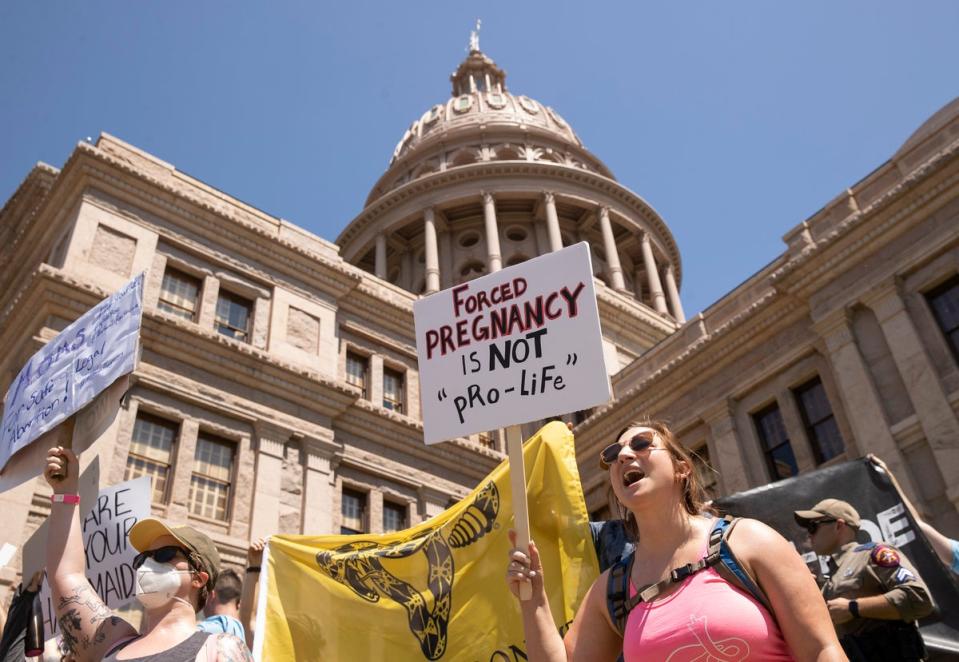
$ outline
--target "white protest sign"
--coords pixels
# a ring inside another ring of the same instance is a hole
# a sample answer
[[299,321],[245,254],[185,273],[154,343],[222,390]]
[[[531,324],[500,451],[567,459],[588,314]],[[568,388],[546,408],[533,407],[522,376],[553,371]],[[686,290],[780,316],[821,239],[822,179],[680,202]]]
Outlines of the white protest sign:
[[[114,609],[128,603],[134,598],[135,578],[132,562],[137,552],[129,543],[128,533],[135,523],[151,515],[151,480],[149,476],[143,476],[101,490],[94,505],[82,519],[82,533],[86,560],[87,578],[99,596],[109,608]],[[59,625],[56,619],[49,583],[45,580],[40,595],[43,611],[45,639],[57,636]]]
[[137,358],[141,319],[144,275],[140,274],[114,294],[91,309],[61,332],[29,360],[12,383],[4,401],[3,419],[0,423],[0,471],[4,468],[11,456],[88,404],[119,377],[133,371]]
[[609,401],[612,392],[604,361],[601,331],[587,243],[580,243],[434,294],[413,303],[425,441],[429,444],[477,432],[528,422],[591,407]]

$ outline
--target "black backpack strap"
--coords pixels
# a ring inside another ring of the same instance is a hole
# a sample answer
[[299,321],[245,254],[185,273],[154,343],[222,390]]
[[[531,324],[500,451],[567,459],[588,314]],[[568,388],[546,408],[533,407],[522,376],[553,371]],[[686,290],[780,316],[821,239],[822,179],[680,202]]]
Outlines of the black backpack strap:
[[[708,557],[717,556],[716,570],[726,581],[751,595],[775,620],[775,616],[767,597],[758,584],[749,574],[744,567],[738,560],[728,543],[728,538],[740,519],[728,515],[717,521],[710,538]],[[716,535],[718,530],[720,535]]]
[[612,623],[619,634],[623,635],[629,612],[635,604],[630,605],[629,587],[631,571],[634,559],[634,552],[616,561],[610,568],[607,580],[607,588],[606,592],[607,602],[607,609]]

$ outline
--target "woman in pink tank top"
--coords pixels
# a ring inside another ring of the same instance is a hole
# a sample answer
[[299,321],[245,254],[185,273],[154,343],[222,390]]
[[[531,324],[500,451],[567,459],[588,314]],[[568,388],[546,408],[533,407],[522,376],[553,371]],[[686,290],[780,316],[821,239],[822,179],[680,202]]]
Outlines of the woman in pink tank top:
[[[729,583],[710,567],[666,586],[651,602],[641,601],[629,612],[622,637],[612,622],[607,605],[607,570],[592,584],[564,638],[558,635],[549,606],[539,555],[533,542],[527,550],[512,550],[506,581],[516,596],[521,582],[532,582],[533,598],[520,603],[530,661],[614,661],[622,651],[625,661],[728,662],[787,660],[830,662],[845,660],[824,602],[810,572],[793,547],[771,528],[755,520],[741,520],[727,541],[743,567],[769,600],[771,612],[752,596]],[[689,454],[662,422],[631,422],[601,454],[601,465],[609,470],[611,484],[637,548],[630,576],[630,594],[670,577],[671,570],[703,559],[714,518],[700,514],[708,509]]]

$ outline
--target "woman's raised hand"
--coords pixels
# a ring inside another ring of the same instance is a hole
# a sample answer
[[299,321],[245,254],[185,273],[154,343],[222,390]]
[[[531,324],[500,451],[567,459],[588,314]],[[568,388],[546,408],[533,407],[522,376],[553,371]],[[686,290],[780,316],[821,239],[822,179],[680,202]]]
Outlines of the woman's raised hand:
[[46,458],[46,466],[44,472],[44,478],[56,493],[78,493],[78,477],[79,465],[76,455],[68,448],[58,446],[48,450]]
[[513,547],[510,551],[506,578],[509,589],[514,596],[519,597],[520,587],[523,583],[528,581],[532,583],[534,595],[543,588],[543,580],[542,567],[538,550],[534,542],[530,540],[528,552],[516,548],[516,530],[509,530],[509,536],[510,542]]

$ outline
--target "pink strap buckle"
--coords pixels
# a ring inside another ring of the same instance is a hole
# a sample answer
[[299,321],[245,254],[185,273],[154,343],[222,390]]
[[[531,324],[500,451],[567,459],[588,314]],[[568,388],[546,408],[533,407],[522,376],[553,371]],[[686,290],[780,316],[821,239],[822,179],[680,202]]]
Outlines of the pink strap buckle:
[[63,503],[79,505],[80,501],[80,494],[52,494],[50,498],[52,502],[57,503]]

